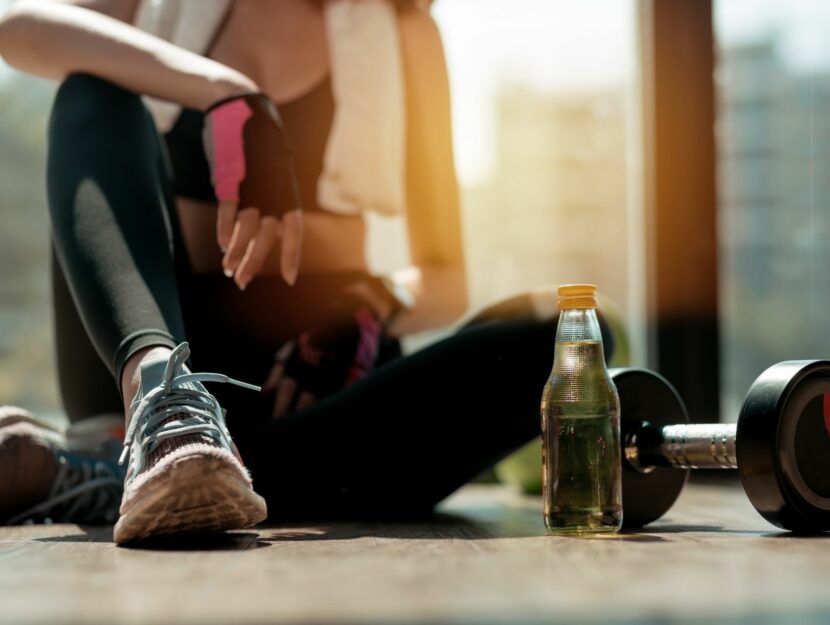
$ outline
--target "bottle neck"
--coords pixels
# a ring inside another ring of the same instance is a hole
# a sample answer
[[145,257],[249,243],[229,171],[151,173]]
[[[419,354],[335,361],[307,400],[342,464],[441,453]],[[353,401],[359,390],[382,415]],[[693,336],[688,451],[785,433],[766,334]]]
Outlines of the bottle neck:
[[572,358],[567,355],[579,353],[582,365],[591,367],[601,365],[605,369],[604,348],[602,342],[602,337],[595,309],[590,308],[562,309],[559,317],[556,336],[555,356],[554,361],[555,368],[559,366],[573,366]]
[[556,343],[580,341],[602,341],[596,310],[592,308],[578,309],[561,309],[557,327],[556,339]]

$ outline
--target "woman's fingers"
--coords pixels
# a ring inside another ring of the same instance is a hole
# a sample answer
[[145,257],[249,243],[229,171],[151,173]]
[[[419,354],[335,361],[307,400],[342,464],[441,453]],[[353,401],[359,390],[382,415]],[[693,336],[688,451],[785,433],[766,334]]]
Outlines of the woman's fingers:
[[280,264],[281,273],[286,282],[293,286],[296,281],[299,270],[302,246],[303,230],[302,212],[298,210],[293,210],[286,213],[282,219],[282,244]]
[[257,234],[259,227],[259,211],[255,208],[246,208],[239,211],[237,217],[227,250],[222,262],[224,274],[229,277],[234,275],[247,249],[250,242]]
[[277,388],[277,385],[284,374],[286,369],[286,364],[291,356],[297,344],[293,339],[284,343],[275,355],[275,364],[270,371],[268,376],[262,386],[263,392],[269,392]]
[[306,391],[305,391],[300,394],[297,404],[296,409],[299,411],[304,409],[313,405],[316,399],[314,395]]
[[285,370],[285,365],[282,363],[277,363],[270,371],[268,376],[262,386],[262,392],[265,393],[269,392],[275,389]]
[[297,389],[297,382],[292,378],[284,377],[279,383],[277,387],[274,408],[272,416],[278,418],[286,414]]
[[[272,417],[276,418],[281,417],[287,413],[293,399],[297,392],[298,384],[293,378],[285,378],[278,384]],[[309,407],[316,402],[316,397],[311,393],[307,391],[301,391],[294,410],[299,411]]]
[[261,270],[268,254],[278,236],[279,226],[277,219],[271,216],[265,216],[260,220],[258,230],[255,236],[250,242],[244,255],[236,270],[235,279],[241,290],[245,288]]
[[222,253],[226,252],[230,244],[236,219],[237,207],[237,203],[232,201],[225,200],[219,203],[217,213],[217,241]]
[[[250,207],[238,211],[229,244],[222,262],[225,275],[229,277],[233,276],[240,289],[244,290],[247,286],[262,269],[269,253],[277,239],[283,235],[283,226],[275,217],[268,215],[260,218],[260,210]],[[293,278],[295,280],[298,262],[293,267],[294,271]],[[219,223],[223,222],[221,217]]]

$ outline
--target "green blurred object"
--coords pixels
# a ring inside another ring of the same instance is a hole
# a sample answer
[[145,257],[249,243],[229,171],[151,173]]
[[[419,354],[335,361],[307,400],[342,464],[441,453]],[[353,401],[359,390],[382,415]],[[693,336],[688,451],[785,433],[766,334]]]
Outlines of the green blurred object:
[[501,482],[514,487],[526,494],[542,494],[542,465],[541,458],[542,450],[541,437],[538,437],[495,466],[495,473]]
[[[542,494],[542,466],[541,457],[542,451],[541,438],[537,438],[514,453],[495,467],[495,473],[502,483],[518,488],[522,492],[528,494]],[[630,344],[619,307],[606,296],[598,294],[599,310],[610,327],[614,340],[614,353],[609,363],[610,367],[628,366],[630,362]],[[554,346],[552,341],[550,347],[552,354]],[[542,390],[540,387],[539,392],[541,397]]]

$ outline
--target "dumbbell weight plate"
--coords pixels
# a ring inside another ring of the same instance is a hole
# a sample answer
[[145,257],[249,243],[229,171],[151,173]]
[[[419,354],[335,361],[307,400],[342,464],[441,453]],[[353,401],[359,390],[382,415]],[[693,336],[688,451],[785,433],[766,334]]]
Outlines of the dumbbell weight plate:
[[[609,372],[619,392],[621,413],[621,443],[625,444],[627,433],[640,427],[644,421],[656,426],[689,423],[688,415],[682,400],[668,381],[658,374],[644,369],[620,368]],[[672,507],[688,479],[689,471],[665,467],[653,467],[647,472],[638,471],[623,457],[622,481],[623,485],[623,526],[629,528],[640,527],[659,518]]]
[[740,475],[746,492],[753,506],[772,524],[796,532],[830,531],[830,361],[788,361],[774,365],[761,374],[749,390],[737,424],[737,455]]

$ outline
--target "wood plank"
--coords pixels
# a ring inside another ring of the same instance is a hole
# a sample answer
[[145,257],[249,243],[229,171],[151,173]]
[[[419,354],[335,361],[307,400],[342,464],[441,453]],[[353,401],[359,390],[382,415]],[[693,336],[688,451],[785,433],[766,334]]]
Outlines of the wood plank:
[[414,623],[429,622],[478,623],[576,623],[829,622],[830,600],[826,587],[830,553],[825,537],[796,538],[776,530],[756,514],[738,488],[691,485],[668,516],[643,531],[602,539],[548,537],[542,525],[539,498],[518,496],[498,487],[470,486],[451,498],[434,520],[405,523],[329,523],[268,527],[233,533],[219,540],[158,545],[153,549],[124,549],[111,544],[111,529],[58,525],[0,529],[0,623],[299,623]]

